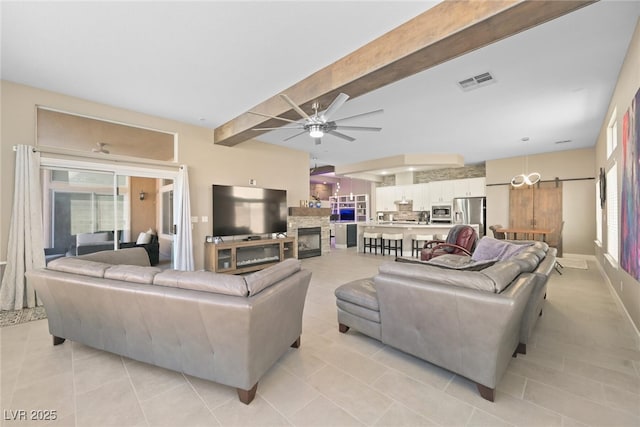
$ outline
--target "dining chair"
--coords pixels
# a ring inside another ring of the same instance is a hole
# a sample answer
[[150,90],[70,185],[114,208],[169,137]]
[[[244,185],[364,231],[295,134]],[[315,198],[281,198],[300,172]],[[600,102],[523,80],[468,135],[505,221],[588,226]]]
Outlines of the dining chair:
[[497,224],[489,227],[492,232],[493,232],[494,238],[502,240],[504,240],[506,237],[504,232],[498,232],[495,230],[503,228],[503,226],[499,224]]

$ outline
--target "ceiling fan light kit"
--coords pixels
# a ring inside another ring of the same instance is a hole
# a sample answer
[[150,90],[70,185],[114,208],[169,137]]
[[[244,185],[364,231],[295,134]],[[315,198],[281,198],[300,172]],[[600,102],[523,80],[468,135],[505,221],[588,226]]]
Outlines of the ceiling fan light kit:
[[325,135],[320,125],[315,124],[309,126],[309,136],[313,138],[321,138]]
[[111,153],[105,148],[108,144],[106,143],[98,142],[96,143],[97,147],[93,148],[92,151],[92,152],[96,153],[107,154]]
[[316,145],[321,144],[321,138],[329,134],[350,142],[356,139],[337,130],[358,131],[380,131],[381,127],[349,126],[341,126],[337,122],[359,118],[383,112],[381,109],[334,120],[330,120],[334,113],[348,100],[349,96],[341,92],[332,102],[327,109],[319,112],[320,106],[318,102],[314,102],[312,106],[314,112],[310,117],[301,107],[294,102],[285,94],[280,94],[280,97],[295,111],[300,115],[301,120],[296,121],[281,117],[268,115],[257,112],[249,111],[249,113],[261,116],[288,122],[292,125],[275,128],[255,128],[252,130],[261,131],[266,131],[288,129],[297,129],[303,131],[284,139],[285,142],[305,133],[308,133],[310,137],[314,139]]

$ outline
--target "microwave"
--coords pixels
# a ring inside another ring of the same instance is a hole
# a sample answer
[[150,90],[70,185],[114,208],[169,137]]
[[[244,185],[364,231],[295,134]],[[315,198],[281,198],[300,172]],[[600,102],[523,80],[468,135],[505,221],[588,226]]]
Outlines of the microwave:
[[437,222],[450,223],[452,219],[452,206],[443,204],[431,205],[431,222]]

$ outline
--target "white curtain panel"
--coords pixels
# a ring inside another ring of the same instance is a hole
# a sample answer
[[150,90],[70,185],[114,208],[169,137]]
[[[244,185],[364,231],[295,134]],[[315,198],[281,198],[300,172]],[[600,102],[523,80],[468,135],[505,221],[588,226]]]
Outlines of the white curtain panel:
[[178,270],[193,271],[194,267],[193,248],[191,222],[191,212],[190,207],[189,184],[187,168],[184,164],[179,170],[174,189],[174,215],[175,223],[177,228],[175,236],[174,247],[174,268]]
[[30,146],[18,145],[16,152],[14,193],[12,213],[7,251],[7,263],[0,287],[0,310],[15,310],[42,305],[31,286],[27,284],[24,275],[26,271],[45,267],[42,218],[42,205],[40,175],[40,155]]

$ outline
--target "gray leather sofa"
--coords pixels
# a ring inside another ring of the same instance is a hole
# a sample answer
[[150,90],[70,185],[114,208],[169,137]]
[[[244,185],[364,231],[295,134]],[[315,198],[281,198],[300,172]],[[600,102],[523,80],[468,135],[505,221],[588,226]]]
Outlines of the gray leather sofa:
[[290,347],[299,347],[304,303],[311,273],[302,269],[299,260],[290,259],[258,272],[245,276],[235,276],[203,271],[187,272],[149,267],[149,258],[144,248],[131,248],[121,250],[100,252],[78,257],[66,257],[50,262],[46,268],[27,273],[27,280],[33,284],[47,311],[50,332],[53,336],[54,346],[68,339],[99,349],[237,388],[239,399],[248,405],[254,397],[259,379]]
[[493,402],[495,396],[495,389],[505,371],[512,356],[526,351],[526,345],[544,303],[547,279],[555,263],[555,250],[542,243],[535,243],[511,258],[493,263],[477,271],[461,268],[466,259],[457,258],[457,268],[448,268],[428,262],[406,263],[396,261],[382,264],[376,276],[347,283],[336,289],[338,319],[340,332],[344,333],[352,328],[393,347],[454,372],[475,382],[482,397]]

